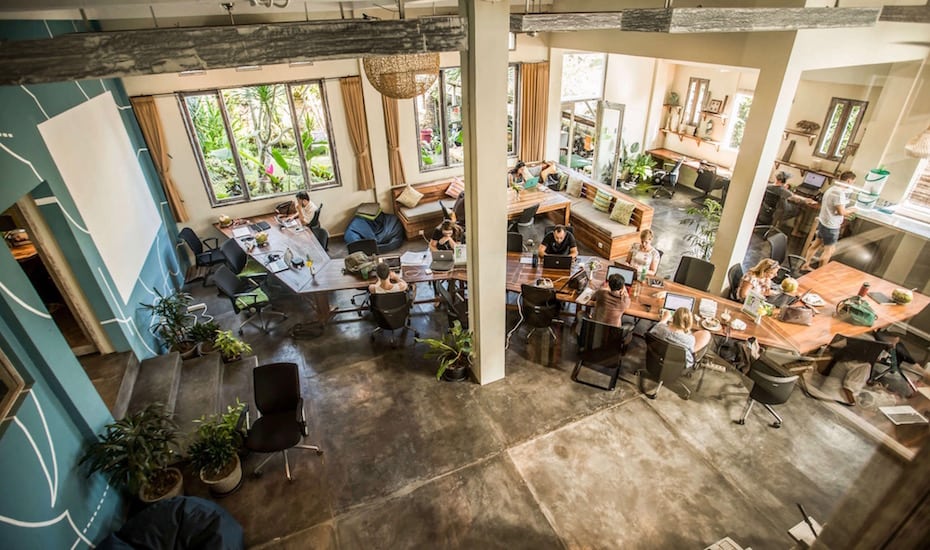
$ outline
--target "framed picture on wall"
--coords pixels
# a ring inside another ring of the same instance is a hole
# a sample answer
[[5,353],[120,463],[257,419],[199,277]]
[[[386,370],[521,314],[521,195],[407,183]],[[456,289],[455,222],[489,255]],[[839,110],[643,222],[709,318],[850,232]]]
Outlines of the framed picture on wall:
[[719,114],[722,108],[722,101],[715,99],[711,99],[708,104],[707,111],[713,113],[717,113]]

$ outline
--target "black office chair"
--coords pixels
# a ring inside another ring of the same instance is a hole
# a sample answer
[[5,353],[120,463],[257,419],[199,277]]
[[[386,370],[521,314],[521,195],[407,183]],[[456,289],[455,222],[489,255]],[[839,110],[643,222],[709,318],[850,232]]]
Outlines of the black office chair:
[[[679,344],[671,343],[650,332],[646,332],[645,338],[647,346],[645,368],[638,371],[638,382],[640,391],[651,399],[656,399],[663,385],[669,385],[675,382],[680,382],[681,377],[687,369],[687,358],[688,350]],[[655,382],[657,386],[651,394],[646,391],[643,381],[644,376]],[[680,383],[685,392],[683,399],[690,399],[691,389]]]
[[236,314],[245,311],[249,313],[248,317],[240,323],[238,330],[239,334],[243,334],[243,327],[247,324],[252,324],[266,333],[270,331],[265,318],[266,314],[279,316],[283,319],[288,319],[285,313],[272,310],[272,305],[268,296],[252,279],[245,279],[237,276],[224,265],[217,270],[214,276],[214,280],[220,293],[229,299]]
[[930,333],[930,306],[927,306],[906,322],[895,323],[885,328],[875,331],[875,337],[884,342],[889,342],[895,344],[896,354],[899,361],[923,365],[930,361],[930,343],[925,336]]
[[[577,341],[578,347],[578,359],[571,375],[573,381],[593,387],[610,391],[614,391],[622,365],[622,358],[631,342],[635,325],[631,323],[625,323],[619,327],[602,323],[586,317],[582,317],[580,330]],[[603,386],[578,378],[583,367],[610,377],[607,385]]]
[[451,220],[452,218],[452,214],[451,212],[441,200],[439,202],[443,215],[443,220]]
[[[256,367],[253,371],[253,380],[255,404],[261,416],[249,427],[245,441],[245,447],[251,451],[263,453],[274,453],[281,452],[284,458],[286,476],[288,481],[292,480],[287,453],[288,449],[297,448],[315,451],[318,456],[324,453],[318,446],[301,444],[302,439],[309,434],[305,415],[303,399],[301,395],[298,368],[295,363],[273,363]],[[254,475],[261,475],[261,468],[275,455],[271,454],[255,468]]]
[[[398,292],[370,294],[370,310],[377,327],[371,332],[370,337],[373,342],[377,333],[385,331],[391,331],[391,346],[395,348],[397,344],[394,334],[395,330],[402,329],[406,336],[407,330],[411,328],[409,315],[411,306],[410,300],[406,292]],[[419,332],[414,329],[414,336],[419,338]]]
[[460,323],[463,329],[467,330],[469,326],[468,311],[468,300],[462,291],[450,292],[451,299],[447,302],[447,314],[449,327],[452,327],[457,320]]
[[[356,252],[362,252],[371,257],[376,256],[378,252],[377,242],[373,239],[361,239],[347,244],[347,251],[349,255]],[[352,295],[350,301],[353,305],[357,305],[356,299],[360,297],[364,297],[362,304],[363,307],[367,306],[369,302],[369,294],[367,291]],[[362,316],[362,312],[360,310],[357,315]]]
[[783,404],[789,399],[799,377],[795,375],[786,376],[777,370],[774,362],[764,351],[761,356],[751,364],[748,376],[754,382],[740,419],[735,423],[743,425],[754,403],[759,401],[776,420],[770,425],[775,428],[779,428],[783,422],[782,418],[773,410],[772,405]]
[[518,232],[507,232],[507,252],[521,253],[524,251],[523,244],[523,236]]
[[268,274],[264,266],[256,260],[250,258],[235,239],[230,239],[221,244],[221,251],[224,256],[227,266],[231,272],[241,278],[245,278],[252,279],[257,282],[261,282]]
[[560,304],[556,297],[556,289],[538,287],[523,283],[518,303],[521,319],[517,326],[525,322],[533,328],[527,335],[527,340],[538,327],[547,329],[552,338],[557,340],[557,336],[550,326],[558,317],[560,309]]
[[670,171],[660,170],[655,171],[653,175],[653,184],[657,186],[653,194],[653,198],[657,198],[661,194],[667,194],[669,198],[673,198],[675,192],[681,169],[684,159],[681,157]]
[[673,278],[674,282],[682,284],[692,288],[706,292],[708,289],[715,270],[714,264],[699,258],[683,255]]
[[508,232],[517,232],[519,227],[529,227],[533,225],[536,213],[540,205],[536,204],[529,207],[525,208],[519,217],[508,225]]
[[775,214],[781,200],[781,197],[770,187],[765,190],[763,199],[756,221],[754,231],[765,229],[764,237],[767,237],[770,231],[774,229]]
[[783,233],[776,231],[767,237],[767,241],[770,247],[770,258],[779,263],[779,272],[773,279],[774,282],[779,283],[787,277],[797,277],[801,274],[800,269],[804,262],[804,258],[800,256],[787,253],[787,236]]
[[[702,195],[691,200],[698,205],[704,205],[704,201],[709,198],[718,200],[710,195],[714,190],[722,189],[728,184],[729,180],[717,178],[717,167],[713,164],[702,162],[698,170],[697,177],[694,183],[695,187],[703,191]],[[722,203],[722,200],[717,201]]]
[[[307,225],[312,229],[320,226],[319,220],[323,206],[321,202],[318,207],[310,221]],[[327,233],[327,245],[328,243],[328,231]],[[327,248],[326,244],[323,249]]]
[[189,282],[201,276],[203,277],[203,286],[207,286],[208,278],[216,266],[225,262],[225,257],[222,251],[218,247],[218,239],[213,237],[201,240],[191,228],[185,227],[179,233],[179,238],[184,241],[193,254],[195,261],[195,268],[191,274],[187,277],[185,282]]
[[729,299],[737,302],[742,302],[738,295],[739,288],[741,284],[744,273],[741,263],[737,263],[730,267],[727,273],[728,285],[729,283],[728,296]]

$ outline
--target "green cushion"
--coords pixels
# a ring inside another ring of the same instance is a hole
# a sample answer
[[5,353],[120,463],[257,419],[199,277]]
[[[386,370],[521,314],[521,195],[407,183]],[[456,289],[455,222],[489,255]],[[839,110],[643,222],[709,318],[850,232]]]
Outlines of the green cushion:
[[610,220],[626,225],[630,225],[630,219],[632,215],[635,205],[626,201],[619,199],[617,199],[610,215]]
[[[237,297],[236,302],[236,309],[241,310],[247,309],[254,306],[264,304],[269,301],[267,294],[260,288],[256,288],[248,293],[248,295]],[[254,297],[250,294],[256,295]]]
[[267,275],[267,270],[261,263],[250,257],[243,269],[237,276],[241,278],[247,278]]
[[568,174],[563,172],[559,172],[559,181],[558,190],[563,191],[566,189],[569,178]]
[[356,210],[355,215],[371,221],[375,220],[383,211],[378,203],[363,203],[358,206]]
[[593,205],[596,210],[603,212],[608,212],[612,198],[610,194],[602,190],[598,190],[596,195],[593,201]]

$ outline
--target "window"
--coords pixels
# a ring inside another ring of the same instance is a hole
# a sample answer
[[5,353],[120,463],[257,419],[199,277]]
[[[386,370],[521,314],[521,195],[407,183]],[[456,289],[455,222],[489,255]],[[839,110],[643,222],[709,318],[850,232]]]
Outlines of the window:
[[744,133],[746,122],[748,118],[752,102],[753,96],[747,93],[739,92],[734,96],[734,109],[728,129],[728,133],[725,142],[727,147],[734,149],[739,149]]
[[192,141],[196,144],[197,158],[213,206],[293,193],[299,190],[338,185],[338,180],[325,95],[321,81],[288,84],[280,83],[183,94],[181,104]]
[[833,97],[823,125],[823,129],[813,155],[830,160],[842,160],[847,146],[855,136],[865,113],[868,103],[863,101],[839,98]]
[[900,208],[896,211],[905,215],[926,221],[930,221],[930,161],[923,159],[922,164],[908,193]]
[[701,112],[708,99],[709,80],[705,79],[692,77],[690,79],[684,107],[683,120],[685,124],[695,126],[700,124]]
[[[462,106],[463,102],[461,72],[459,68],[448,68],[440,71],[439,79],[425,92],[414,99],[418,137],[419,162],[421,171],[425,171],[462,164],[464,160],[464,150],[462,140]],[[515,154],[519,128],[519,66],[511,65],[508,70],[507,133],[508,155]]]
[[578,53],[563,54],[562,82],[561,87],[561,102],[594,99],[602,99],[607,59],[606,54]]

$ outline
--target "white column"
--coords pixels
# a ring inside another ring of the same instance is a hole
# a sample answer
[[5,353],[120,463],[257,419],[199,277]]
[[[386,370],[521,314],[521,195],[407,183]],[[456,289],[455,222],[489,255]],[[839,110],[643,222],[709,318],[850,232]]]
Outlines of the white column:
[[468,16],[468,50],[461,53],[464,103],[464,132],[468,261],[469,305],[469,322],[475,337],[475,356],[474,371],[482,385],[504,378],[506,318],[505,314],[506,238],[507,199],[506,190],[506,111],[508,56],[509,2],[492,3],[482,0],[460,0],[460,12]]

